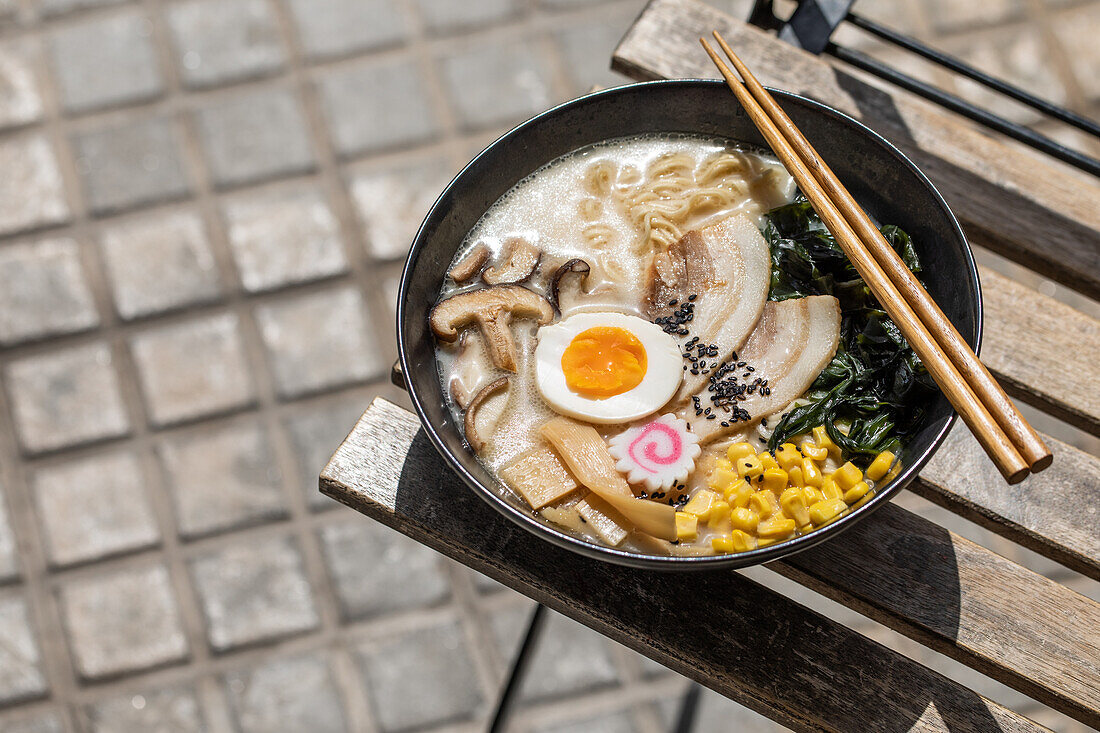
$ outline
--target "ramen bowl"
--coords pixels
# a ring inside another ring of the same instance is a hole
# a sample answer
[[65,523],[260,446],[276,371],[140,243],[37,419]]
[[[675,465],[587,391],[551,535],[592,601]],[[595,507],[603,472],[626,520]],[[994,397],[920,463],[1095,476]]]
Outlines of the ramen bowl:
[[[493,142],[454,178],[429,211],[412,244],[402,276],[397,307],[397,337],[403,381],[427,435],[452,468],[483,499],[521,527],[553,543],[588,556],[632,566],[670,569],[736,568],[773,560],[825,541],[868,516],[913,479],[944,440],[956,417],[950,405],[938,391],[926,412],[923,425],[902,451],[903,470],[867,501],[833,523],[805,535],[743,553],[695,557],[655,555],[591,543],[539,517],[484,466],[465,444],[462,424],[453,418],[439,376],[428,318],[456,252],[485,211],[518,182],[551,161],[578,148],[611,139],[657,133],[685,133],[724,138],[766,149],[764,140],[723,82],[700,79],[638,83],[596,92],[555,107],[523,123]],[[981,294],[975,262],[959,224],[934,186],[896,147],[851,117],[804,97],[772,89],[772,93],[848,189],[875,220],[899,226],[911,235],[924,268],[922,275],[929,292],[975,351],[981,338]]]

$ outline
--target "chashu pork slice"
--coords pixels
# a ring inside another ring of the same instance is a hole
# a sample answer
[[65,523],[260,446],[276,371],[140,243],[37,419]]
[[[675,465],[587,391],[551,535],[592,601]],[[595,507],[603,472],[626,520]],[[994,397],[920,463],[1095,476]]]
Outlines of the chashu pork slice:
[[[688,232],[667,251],[654,257],[645,314],[652,320],[691,313],[691,320],[682,324],[689,334],[680,337],[680,346],[697,337],[696,345],[705,344],[717,347],[706,361],[721,363],[742,346],[761,316],[769,289],[771,268],[769,248],[761,233],[748,217],[736,214],[709,226]],[[669,404],[677,405],[704,387],[708,376],[685,371],[682,386]]]
[[[754,368],[750,380],[741,379],[745,369],[734,370],[739,380],[752,382],[758,377],[767,382],[767,394],[758,389],[736,404],[750,415],[751,423],[780,410],[804,393],[834,356],[839,342],[841,315],[838,300],[828,294],[767,303],[759,322],[738,354],[738,360]],[[690,405],[681,409],[681,415],[704,443],[744,429],[746,422],[735,422],[726,427],[721,425],[729,413],[712,405],[709,392],[705,388],[699,393],[701,409],[711,407],[717,418],[708,421],[705,414],[696,417],[694,407]]]

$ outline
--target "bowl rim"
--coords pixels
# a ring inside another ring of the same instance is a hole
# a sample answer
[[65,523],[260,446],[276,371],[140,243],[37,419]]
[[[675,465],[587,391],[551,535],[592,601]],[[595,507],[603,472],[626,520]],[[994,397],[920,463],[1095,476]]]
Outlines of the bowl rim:
[[[588,557],[636,568],[663,570],[706,570],[741,568],[768,562],[806,550],[839,534],[887,503],[893,495],[909,484],[942,445],[957,419],[957,412],[951,407],[946,421],[922,455],[865,503],[840,518],[812,532],[771,545],[740,553],[699,556],[651,555],[588,542],[558,529],[533,514],[514,506],[470,473],[445,444],[437,429],[428,418],[416,389],[411,380],[408,347],[404,334],[405,306],[412,273],[426,239],[427,228],[456,186],[460,186],[468,171],[478,166],[481,159],[498,146],[568,109],[638,88],[688,86],[727,87],[722,79],[666,79],[631,83],[592,92],[554,106],[520,123],[495,139],[465,165],[450,181],[427,212],[413,240],[401,274],[396,311],[396,327],[399,362],[405,376],[405,387],[424,430],[431,442],[452,469],[480,497],[515,524],[561,547]],[[941,208],[962,244],[968,275],[976,295],[975,310],[976,320],[974,352],[980,352],[983,333],[983,300],[979,275],[970,244],[957,219],[939,191],[923,172],[895,145],[855,118],[830,106],[797,93],[766,87],[777,99],[802,103],[876,141],[927,188]]]

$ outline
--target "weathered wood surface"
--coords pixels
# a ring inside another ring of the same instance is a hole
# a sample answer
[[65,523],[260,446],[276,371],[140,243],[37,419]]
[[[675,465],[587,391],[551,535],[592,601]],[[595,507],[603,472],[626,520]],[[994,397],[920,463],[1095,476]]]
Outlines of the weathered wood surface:
[[1096,727],[1100,723],[1100,605],[891,503],[835,539],[768,566],[805,585],[1074,717]]
[[1100,459],[1050,437],[1043,436],[1056,457],[1051,467],[1013,487],[1007,487],[996,469],[964,426],[957,424],[944,445],[923,470],[910,489],[924,497],[1085,575],[1100,579]]
[[764,83],[816,98],[857,118],[901,148],[937,185],[973,240],[1092,297],[1100,296],[1100,181],[1032,151],[1001,142],[960,117],[886,84],[870,81],[836,61],[810,55],[697,0],[652,0],[615,51],[612,67],[636,79],[718,77],[697,39],[718,28]]
[[982,359],[996,375],[1009,393],[1093,434],[1100,435],[1100,322],[1075,309],[1037,292],[987,268],[980,268],[985,311]]
[[[692,678],[796,730],[873,731],[1032,731],[1045,729],[926,668],[734,572],[666,573],[628,569],[589,559],[555,547],[512,525],[461,483],[434,450],[413,415],[379,398],[373,403],[321,474],[322,492]],[[920,552],[896,559],[925,562]],[[969,603],[955,604],[964,614]]]

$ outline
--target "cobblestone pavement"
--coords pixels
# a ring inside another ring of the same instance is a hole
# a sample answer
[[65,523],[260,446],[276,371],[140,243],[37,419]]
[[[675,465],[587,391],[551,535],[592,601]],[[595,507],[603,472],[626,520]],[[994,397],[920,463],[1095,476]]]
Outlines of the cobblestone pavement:
[[[401,399],[383,379],[395,352],[391,324],[398,266],[416,224],[449,175],[506,125],[591,87],[621,81],[606,70],[611,49],[642,3],[628,0],[0,0],[0,597],[0,729],[9,732],[480,730],[531,603],[318,495],[315,474],[374,394]],[[1100,3],[1057,0],[862,0],[859,7],[1086,113],[1095,115],[1100,98]],[[525,731],[659,731],[671,720],[685,680],[561,617],[553,618],[526,686],[516,728]],[[1054,726],[1072,729],[1062,718],[796,586],[794,595]],[[774,725],[712,695],[705,699],[699,730],[772,730]],[[1028,555],[1024,559],[1091,594],[1095,587]],[[748,0],[718,3],[744,18]],[[1016,108],[1002,108],[1016,119],[1036,121]],[[1073,145],[1084,141],[1043,125]],[[756,570],[769,585],[790,585]]]

